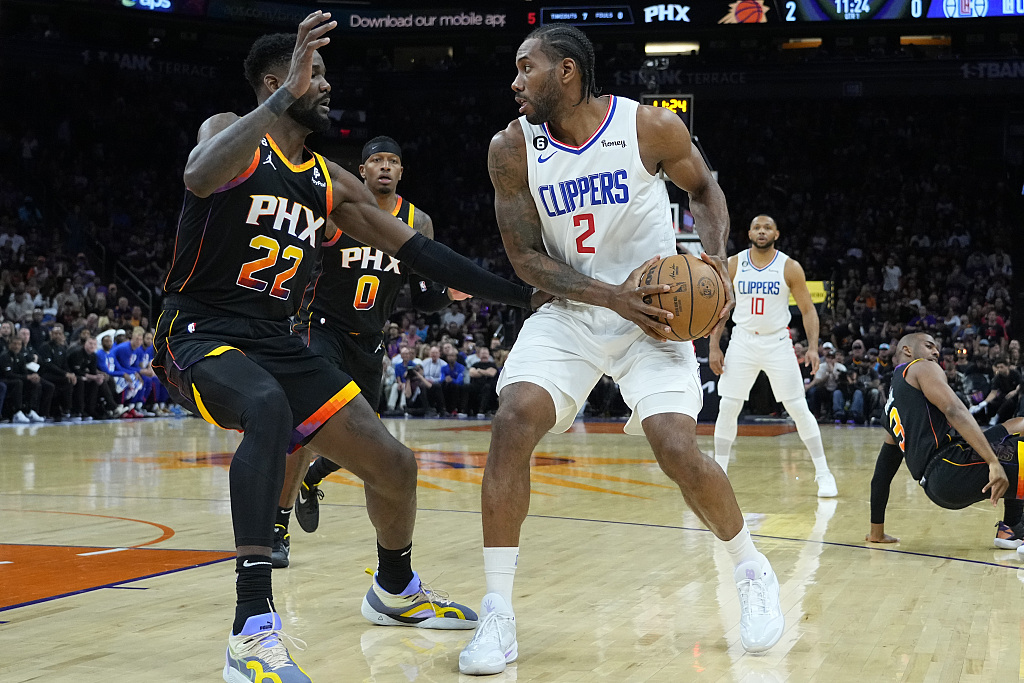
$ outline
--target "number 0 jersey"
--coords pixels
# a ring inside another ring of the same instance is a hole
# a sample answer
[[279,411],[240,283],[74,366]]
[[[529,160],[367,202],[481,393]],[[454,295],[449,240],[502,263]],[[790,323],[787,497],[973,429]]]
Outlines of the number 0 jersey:
[[942,412],[928,401],[922,391],[911,386],[906,379],[906,374],[912,364],[919,362],[931,362],[918,359],[896,367],[893,374],[889,397],[885,405],[885,428],[904,455],[908,467],[914,479],[920,481],[929,462],[939,450],[951,443],[951,427]]
[[[307,287],[299,309],[296,331],[301,332],[312,322],[338,331],[363,335],[381,335],[383,327],[394,308],[394,303],[406,279],[399,260],[378,249],[364,245],[346,234],[339,233],[333,240],[325,243],[313,278]],[[414,205],[399,196],[393,215],[413,228],[415,210]]]
[[284,320],[295,314],[315,263],[323,236],[326,219],[332,208],[332,186],[325,160],[315,153],[298,166],[288,162],[269,134],[261,142],[250,165],[243,173],[208,197],[202,199],[187,190],[177,232],[173,261],[164,285],[164,293],[185,295],[228,316],[273,320]]
[[748,249],[738,254],[736,275],[733,280],[736,298],[736,305],[733,312],[733,320],[736,325],[747,332],[760,335],[768,335],[786,328],[791,320],[789,305],[790,291],[785,279],[784,270],[789,257],[781,251],[777,251],[771,263],[760,269],[754,266],[750,257],[750,250]]
[[549,255],[585,275],[609,284],[621,284],[634,269],[656,255],[668,256],[676,253],[669,198],[664,181],[647,171],[640,157],[637,136],[637,101],[610,95],[608,109],[603,121],[591,138],[578,147],[565,144],[552,137],[547,125],[534,126],[523,117],[519,118],[525,137],[530,188],[541,220],[543,242]]

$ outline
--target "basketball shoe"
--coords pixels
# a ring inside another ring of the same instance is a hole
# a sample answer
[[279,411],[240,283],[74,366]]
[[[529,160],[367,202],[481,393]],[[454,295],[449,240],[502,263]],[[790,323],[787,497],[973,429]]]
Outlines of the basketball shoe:
[[832,498],[838,495],[837,485],[834,476],[831,472],[826,472],[815,476],[815,481],[818,486],[818,491],[817,496],[820,498]]
[[507,664],[516,660],[518,655],[515,618],[511,608],[498,593],[489,593],[483,597],[481,608],[482,618],[474,636],[470,642],[461,652],[459,658],[459,669],[461,674],[476,675],[487,675],[500,673],[505,670]]
[[741,609],[740,636],[741,644],[746,651],[754,653],[764,652],[777,643],[784,630],[785,622],[780,603],[780,588],[776,575],[767,559],[761,554],[761,562],[750,561],[740,564],[734,571],[734,577],[739,595]]
[[270,558],[273,568],[285,568],[289,566],[290,546],[290,535],[286,527],[280,524],[275,525],[274,538],[274,542]]
[[1018,549],[1024,542],[1024,521],[1015,526],[1010,526],[999,520],[996,525],[997,531],[994,540],[994,547],[1004,549]]
[[251,683],[255,681],[279,681],[283,683],[312,683],[310,678],[292,659],[287,649],[282,642],[282,637],[289,639],[298,649],[304,649],[305,643],[282,632],[280,617],[275,611],[251,617],[247,620],[240,634],[229,636],[223,680],[229,683]]
[[295,517],[302,529],[307,533],[311,533],[317,530],[319,523],[319,501],[325,496],[318,484],[310,486],[303,480],[294,508]]
[[361,614],[369,621],[377,625],[394,626],[406,626],[422,628],[450,630],[466,630],[476,628],[478,621],[476,613],[468,607],[449,600],[447,595],[438,591],[433,591],[421,582],[417,573],[413,572],[413,578],[405,589],[399,594],[391,594],[378,585],[376,574],[368,569],[367,573],[373,574],[373,582],[362,603]]

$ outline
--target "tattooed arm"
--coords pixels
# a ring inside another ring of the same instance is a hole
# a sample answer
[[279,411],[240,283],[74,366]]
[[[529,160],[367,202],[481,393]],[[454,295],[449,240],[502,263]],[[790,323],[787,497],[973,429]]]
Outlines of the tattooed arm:
[[554,296],[608,308],[636,324],[651,336],[660,339],[670,329],[649,316],[671,317],[669,313],[644,303],[642,296],[668,290],[667,286],[638,287],[641,275],[651,261],[641,265],[620,285],[616,286],[593,279],[548,255],[542,241],[542,228],[535,201],[529,188],[525,139],[518,119],[492,138],[488,152],[488,170],[495,192],[495,214],[507,255],[518,276],[526,282]]

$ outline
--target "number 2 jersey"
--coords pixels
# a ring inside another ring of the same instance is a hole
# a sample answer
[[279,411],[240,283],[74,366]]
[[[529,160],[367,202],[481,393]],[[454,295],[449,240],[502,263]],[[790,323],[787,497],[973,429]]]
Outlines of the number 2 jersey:
[[553,138],[547,125],[533,126],[523,116],[519,119],[525,136],[530,191],[534,198],[541,221],[543,242],[549,255],[587,276],[609,284],[620,284],[636,268],[655,255],[668,256],[677,253],[668,194],[663,180],[647,171],[640,157],[637,135],[637,101],[609,95],[609,105],[604,120],[593,135],[579,147],[568,145]]
[[308,150],[310,157],[297,166],[288,161],[268,134],[261,142],[248,169],[205,199],[187,191],[178,227],[173,260],[164,287],[166,295],[184,295],[226,317],[243,317],[267,320],[285,320],[296,313],[316,262],[333,198],[331,181],[324,158]]
[[952,443],[952,429],[942,412],[928,401],[922,391],[911,386],[906,379],[906,373],[915,362],[931,362],[919,359],[896,367],[893,374],[889,397],[885,405],[886,430],[904,455],[908,467],[914,479],[920,481],[930,460],[942,449]]

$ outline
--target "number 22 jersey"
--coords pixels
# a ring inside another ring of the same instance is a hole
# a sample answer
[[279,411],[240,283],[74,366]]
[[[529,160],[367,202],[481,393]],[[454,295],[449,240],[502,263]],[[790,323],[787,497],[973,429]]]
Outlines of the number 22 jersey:
[[184,295],[229,317],[243,317],[268,320],[284,320],[295,314],[317,259],[333,198],[331,182],[324,157],[307,150],[310,157],[299,165],[291,164],[268,134],[261,142],[249,167],[233,180],[203,199],[187,191],[177,231],[173,261],[163,288],[167,295]]

